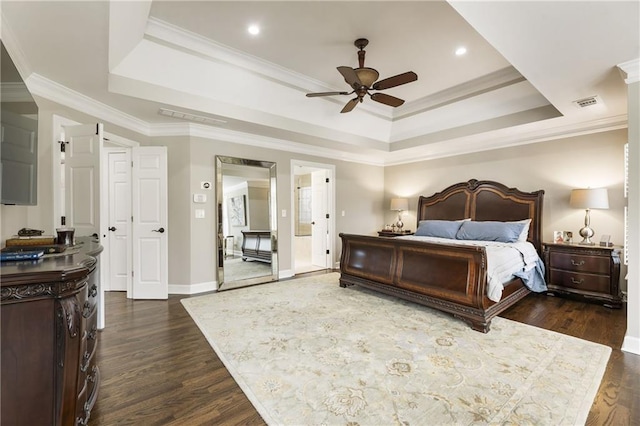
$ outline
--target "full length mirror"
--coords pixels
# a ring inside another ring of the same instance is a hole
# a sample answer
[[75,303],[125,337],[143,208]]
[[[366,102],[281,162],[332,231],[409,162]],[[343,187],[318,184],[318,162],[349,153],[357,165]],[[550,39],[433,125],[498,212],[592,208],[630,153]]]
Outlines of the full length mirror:
[[218,289],[223,290],[274,281],[278,280],[276,193],[276,164],[272,162],[216,156],[216,179],[217,211],[216,218],[217,240]]

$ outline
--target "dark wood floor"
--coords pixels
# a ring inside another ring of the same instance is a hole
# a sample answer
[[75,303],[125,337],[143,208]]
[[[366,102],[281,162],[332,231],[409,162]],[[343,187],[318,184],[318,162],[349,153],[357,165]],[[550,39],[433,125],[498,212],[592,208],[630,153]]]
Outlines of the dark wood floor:
[[[170,296],[169,301],[133,301],[126,299],[124,293],[111,292],[106,295],[107,328],[100,333],[98,356],[102,379],[98,400],[90,419],[89,425],[264,425],[261,418],[242,392],[184,309],[179,300],[187,296]],[[501,315],[506,318],[607,345],[613,349],[604,377],[588,418],[587,425],[640,425],[640,356],[619,351],[626,329],[626,309],[613,310],[594,304],[543,295],[532,294]]]

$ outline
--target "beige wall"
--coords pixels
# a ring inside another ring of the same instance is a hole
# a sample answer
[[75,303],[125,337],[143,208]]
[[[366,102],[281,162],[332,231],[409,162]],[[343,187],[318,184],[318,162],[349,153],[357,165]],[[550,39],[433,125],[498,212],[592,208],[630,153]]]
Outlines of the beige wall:
[[[400,196],[410,198],[410,211],[403,217],[407,228],[415,229],[415,211],[418,195],[429,195],[451,184],[473,178],[494,180],[528,191],[542,189],[546,190],[543,220],[544,239],[550,239],[554,230],[571,230],[576,235],[584,220],[584,211],[571,209],[567,204],[571,188],[591,186],[606,186],[609,190],[611,209],[592,211],[592,226],[596,232],[596,240],[603,233],[611,234],[613,243],[621,244],[623,232],[623,146],[627,139],[626,129],[487,152],[385,168],[194,137],[147,137],[105,122],[105,130],[144,144],[163,145],[168,147],[169,199],[169,284],[185,286],[185,293],[193,285],[215,282],[215,185],[209,190],[201,190],[200,181],[215,182],[214,164],[216,154],[275,162],[277,166],[277,192],[279,240],[279,271],[291,271],[292,245],[292,198],[291,159],[335,165],[336,175],[336,234],[342,232],[374,235],[376,231],[395,219],[395,213],[388,210],[391,197]],[[96,122],[97,118],[39,99],[40,108],[39,135],[39,172],[38,205],[33,207],[0,206],[2,241],[24,226],[53,232],[51,172],[55,137],[52,130],[52,115],[56,114],[83,123]],[[207,203],[193,204],[193,193],[207,193]],[[341,245],[338,237],[332,251],[335,263],[339,260]],[[195,219],[195,208],[205,208],[205,219]],[[281,211],[287,209],[287,217],[282,218]]]
[[[575,241],[580,238],[578,232],[584,223],[585,211],[573,209],[569,205],[570,189],[590,187],[608,187],[610,210],[591,210],[591,226],[596,232],[595,241],[599,241],[602,234],[610,234],[613,244],[623,245],[624,209],[626,203],[623,192],[624,176],[624,144],[628,141],[626,129],[528,145],[385,168],[385,189],[384,206],[388,209],[391,197],[400,196],[410,198],[409,211],[404,217],[405,226],[415,230],[417,201],[418,195],[430,195],[454,183],[466,181],[470,179],[492,180],[526,191],[545,190],[543,213],[543,240],[551,241],[554,230],[573,231]],[[384,216],[388,224],[396,218],[395,212],[386,211]],[[621,285],[626,286],[626,282],[621,279]]]

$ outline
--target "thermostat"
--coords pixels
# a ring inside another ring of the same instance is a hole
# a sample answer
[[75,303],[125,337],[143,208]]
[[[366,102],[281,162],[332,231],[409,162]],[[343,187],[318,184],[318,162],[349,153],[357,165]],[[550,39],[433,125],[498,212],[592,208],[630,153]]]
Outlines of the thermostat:
[[210,189],[211,187],[211,182],[207,181],[203,181],[202,183],[201,181],[201,189]]
[[205,203],[207,199],[206,194],[193,194],[193,202],[196,203]]

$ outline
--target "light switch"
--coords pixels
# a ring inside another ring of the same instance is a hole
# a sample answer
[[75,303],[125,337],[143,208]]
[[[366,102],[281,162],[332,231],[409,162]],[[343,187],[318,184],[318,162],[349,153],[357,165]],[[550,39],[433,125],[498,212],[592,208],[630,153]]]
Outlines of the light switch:
[[205,218],[205,210],[203,209],[195,209],[195,218],[196,218],[200,219]]
[[282,216],[283,218],[287,217],[287,210],[284,210],[283,208],[282,212]]

